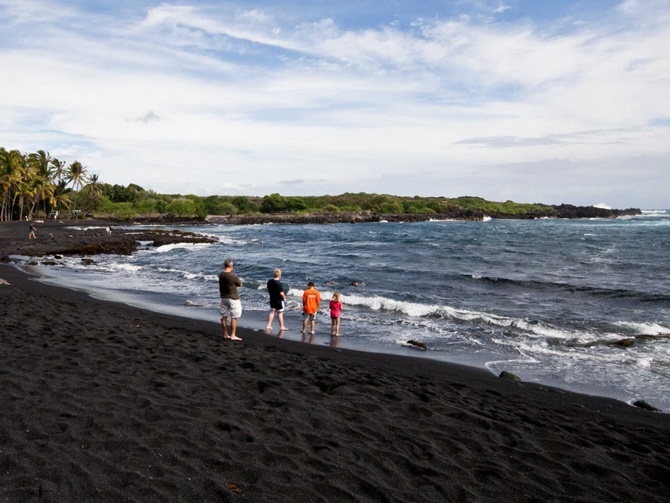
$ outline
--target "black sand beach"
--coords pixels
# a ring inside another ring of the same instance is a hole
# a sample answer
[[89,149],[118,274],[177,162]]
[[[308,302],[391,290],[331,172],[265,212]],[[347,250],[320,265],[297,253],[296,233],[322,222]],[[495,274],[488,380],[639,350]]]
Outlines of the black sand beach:
[[[670,415],[639,409],[611,399],[575,394],[535,384],[507,381],[479,369],[385,354],[370,354],[303,344],[241,329],[242,342],[223,341],[219,324],[164,315],[94,299],[82,293],[41,284],[10,264],[0,264],[0,297],[0,501],[138,501],[368,502],[447,501],[584,501],[670,501]],[[0,255],[45,251],[46,243],[28,242],[26,223],[0,223]],[[64,226],[52,226],[48,254],[78,239]],[[38,228],[38,241],[45,240],[46,226]]]

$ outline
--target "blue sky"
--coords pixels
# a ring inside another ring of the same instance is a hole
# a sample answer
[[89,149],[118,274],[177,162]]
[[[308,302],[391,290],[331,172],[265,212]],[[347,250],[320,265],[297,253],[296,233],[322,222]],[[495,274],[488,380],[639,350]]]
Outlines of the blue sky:
[[299,1],[190,1],[0,0],[0,146],[31,152],[42,148],[67,163],[78,159],[107,183],[135,183],[158,192],[235,195],[313,195],[363,192],[452,197],[472,195],[500,201],[588,204],[603,204],[615,207],[670,208],[670,51],[670,2],[657,0],[549,0]]

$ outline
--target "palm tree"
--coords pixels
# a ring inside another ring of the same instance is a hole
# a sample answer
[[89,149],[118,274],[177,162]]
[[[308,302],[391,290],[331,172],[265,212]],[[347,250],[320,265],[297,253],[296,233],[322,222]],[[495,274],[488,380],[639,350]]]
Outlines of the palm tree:
[[91,174],[91,175],[88,179],[88,183],[81,192],[86,192],[86,197],[89,209],[95,209],[96,203],[102,193],[102,187],[99,181],[99,175],[95,174]]
[[17,150],[8,150],[0,146],[0,221],[11,220],[16,217],[22,218],[25,213],[31,218],[35,212],[48,212],[50,208],[61,209],[69,209],[71,201],[75,202],[74,208],[76,213],[76,192],[85,187],[89,198],[99,197],[102,191],[98,175],[93,175],[89,178],[87,168],[76,160],[66,167],[65,163],[52,157],[48,151],[41,150],[25,155]]
[[[8,151],[0,147],[0,186],[2,189],[2,208],[0,212],[0,220],[5,221],[12,220],[15,210],[16,199],[19,197],[20,187],[27,176],[26,161],[25,157],[17,150]],[[23,198],[19,200],[21,206],[19,215],[22,215]]]
[[68,167],[66,176],[69,183],[72,183],[74,191],[80,189],[88,180],[88,172],[87,168],[78,161],[73,161]]
[[67,177],[66,161],[60,161],[56,158],[50,160],[54,170],[53,173],[53,179],[55,184],[53,198],[53,207],[57,212],[64,209],[69,211],[70,205],[70,194],[73,190],[67,187],[68,182]]
[[54,169],[53,175],[55,181],[59,181],[65,178],[67,173],[65,161],[60,161],[55,158],[50,161]]
[[[73,161],[68,167],[66,176],[68,181],[68,183],[72,183],[72,186],[75,191],[79,190],[88,180],[87,168],[82,164],[78,161]],[[76,197],[73,211],[74,214],[76,211]]]
[[[28,171],[26,171],[26,175],[17,185],[15,200],[18,196],[19,216],[19,220],[23,220],[24,209],[26,211],[27,201],[32,201],[36,193],[33,184],[33,179],[32,174]],[[27,218],[32,218],[32,205],[28,210]]]
[[95,174],[92,174],[89,178],[89,182],[87,186],[93,193],[98,195],[102,193],[102,188],[100,184],[99,183],[99,175]]
[[67,180],[59,180],[55,186],[53,197],[53,207],[57,210],[69,210],[70,206],[72,190],[71,188],[67,187]]
[[33,203],[29,212],[29,218],[35,209],[39,210],[39,204],[43,203],[43,208],[46,215],[47,209],[47,204],[51,204],[55,187],[53,180],[55,171],[52,162],[53,161],[49,153],[39,149],[36,153],[28,154],[28,164],[30,171],[30,184],[33,190]]
[[30,164],[34,166],[37,170],[39,174],[45,178],[49,179],[53,178],[54,169],[52,165],[53,159],[49,153],[39,149],[36,153],[29,154],[28,157]]
[[49,207],[53,205],[53,198],[56,187],[52,180],[39,176],[33,176],[30,181],[30,185],[32,190],[33,202],[29,212],[29,218],[32,217],[33,212],[37,209],[39,212],[39,206],[42,202],[45,215],[46,216]]

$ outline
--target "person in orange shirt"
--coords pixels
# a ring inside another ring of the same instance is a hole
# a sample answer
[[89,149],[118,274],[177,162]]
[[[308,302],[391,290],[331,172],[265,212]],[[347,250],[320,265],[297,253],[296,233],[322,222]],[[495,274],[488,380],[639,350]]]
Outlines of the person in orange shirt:
[[302,334],[305,334],[307,330],[307,322],[310,321],[311,334],[315,334],[315,319],[319,306],[321,300],[320,293],[316,290],[313,282],[309,282],[308,287],[303,294],[303,323]]

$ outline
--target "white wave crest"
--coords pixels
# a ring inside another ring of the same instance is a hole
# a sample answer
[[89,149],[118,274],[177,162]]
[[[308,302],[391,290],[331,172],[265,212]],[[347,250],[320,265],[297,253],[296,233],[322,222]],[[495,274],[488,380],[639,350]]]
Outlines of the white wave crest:
[[641,358],[636,361],[636,365],[639,367],[646,369],[651,368],[653,360],[652,358],[646,357],[645,358]]
[[665,334],[670,334],[670,328],[661,325],[656,323],[646,323],[624,322],[617,322],[616,325],[624,327],[631,329],[640,335],[644,335],[653,336]]
[[108,267],[109,269],[133,272],[142,270],[143,268],[142,266],[126,263],[111,263]]
[[107,227],[99,226],[88,226],[84,227],[80,226],[75,226],[71,227],[71,229],[79,231],[83,231],[94,230],[104,229]]
[[158,271],[161,272],[173,273],[180,276],[185,279],[191,280],[203,278],[206,278],[206,276],[200,273],[191,272],[191,271],[177,269],[171,268],[158,268]]
[[342,296],[342,301],[347,304],[351,305],[367,307],[373,310],[384,310],[401,312],[409,316],[420,317],[437,314],[441,308],[438,306],[399,301],[379,296],[371,297],[349,296]]
[[219,243],[225,244],[228,245],[238,245],[242,246],[247,245],[252,243],[252,241],[249,241],[224,237],[219,237]]
[[[345,305],[367,308],[376,311],[383,310],[397,312],[410,317],[426,317],[431,316],[471,323],[478,323],[505,328],[515,328],[523,332],[528,336],[543,338],[555,338],[560,339],[575,338],[574,334],[540,323],[532,323],[527,320],[496,315],[488,313],[459,309],[447,306],[424,304],[396,300],[380,296],[366,297],[355,295],[342,295],[341,299]],[[301,297],[303,290],[290,290],[289,295]],[[322,295],[322,299],[329,299],[333,293],[324,291]]]
[[154,251],[161,253],[166,253],[176,249],[183,249],[190,250],[204,248],[212,246],[210,243],[175,243],[171,244],[168,244],[157,247]]

